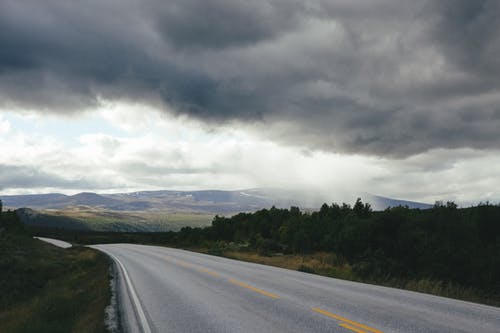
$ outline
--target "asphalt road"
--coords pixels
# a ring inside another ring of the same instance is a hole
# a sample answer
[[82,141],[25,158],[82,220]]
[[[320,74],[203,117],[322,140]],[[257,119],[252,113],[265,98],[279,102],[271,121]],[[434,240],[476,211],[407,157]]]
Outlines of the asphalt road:
[[68,248],[72,246],[70,243],[56,239],[40,237],[32,237],[34,238],[51,244],[62,248]]
[[305,273],[200,254],[182,250],[160,247],[125,244],[92,246],[112,256],[119,268],[120,301],[128,330],[134,332],[341,332],[347,333],[414,332],[436,333],[457,332],[500,332],[500,308],[486,306],[412,292],[328,278]]

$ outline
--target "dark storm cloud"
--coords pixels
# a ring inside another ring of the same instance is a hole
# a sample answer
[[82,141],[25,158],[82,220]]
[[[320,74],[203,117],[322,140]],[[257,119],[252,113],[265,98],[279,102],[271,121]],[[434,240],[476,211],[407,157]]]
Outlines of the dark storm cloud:
[[251,1],[217,0],[204,1],[196,0],[184,0],[167,3],[159,1],[148,6],[155,25],[162,37],[168,42],[179,48],[222,48],[242,46],[273,38],[296,26],[297,16],[302,9],[299,1],[291,0],[282,0],[262,2]]
[[488,79],[499,80],[500,68],[500,21],[498,17],[500,10],[500,3],[495,0],[480,0],[476,1],[456,0],[450,1],[436,2],[436,7],[440,15],[436,18],[435,35],[437,41],[446,54],[449,60],[459,68],[474,75],[480,74],[482,79]]
[[318,149],[390,156],[407,156],[435,148],[494,148],[499,146],[500,110],[500,6],[498,1],[409,1],[381,0],[377,1],[203,0],[136,1],[132,0],[92,0],[81,2],[54,0],[4,0],[0,4],[0,103],[6,106],[57,112],[75,112],[98,105],[101,99],[120,99],[146,102],[213,123],[240,121],[253,125],[265,135],[282,142]]

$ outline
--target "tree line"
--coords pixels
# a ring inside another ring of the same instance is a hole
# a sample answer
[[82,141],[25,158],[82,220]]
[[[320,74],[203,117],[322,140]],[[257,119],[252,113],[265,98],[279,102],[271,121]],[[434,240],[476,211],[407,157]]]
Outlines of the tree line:
[[241,213],[231,217],[216,216],[209,228],[183,228],[178,233],[171,232],[164,235],[166,242],[184,246],[225,246],[229,244],[240,244],[245,248],[265,254],[277,253],[304,254],[319,251],[333,252],[342,257],[362,276],[414,279],[430,279],[453,282],[465,286],[477,288],[489,293],[500,294],[500,206],[487,203],[473,207],[460,209],[453,202],[437,203],[433,208],[424,210],[401,207],[389,208],[380,212],[373,212],[370,205],[358,199],[354,205],[324,204],[319,211],[310,213],[302,212],[299,208],[279,209],[274,207],[251,213]]

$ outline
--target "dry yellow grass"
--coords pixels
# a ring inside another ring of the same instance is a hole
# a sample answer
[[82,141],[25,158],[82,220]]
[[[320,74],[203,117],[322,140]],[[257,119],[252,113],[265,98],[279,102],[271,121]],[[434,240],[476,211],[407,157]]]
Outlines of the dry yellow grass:
[[230,258],[267,265],[294,270],[298,270],[311,273],[350,280],[358,280],[358,279],[353,272],[351,266],[347,264],[344,260],[333,253],[320,252],[306,255],[281,255],[265,256],[252,252],[243,252],[232,251],[228,252],[224,252],[223,255]]
[[388,277],[384,279],[380,279],[364,278],[353,271],[352,267],[346,261],[332,253],[321,252],[304,255],[282,255],[264,256],[253,252],[223,251],[222,255],[229,258],[283,268],[302,271],[330,277],[379,285],[431,294],[439,296],[447,297],[488,304],[498,306],[498,302],[491,298],[472,288],[467,288],[450,283],[446,283],[438,280],[422,279],[399,279]]

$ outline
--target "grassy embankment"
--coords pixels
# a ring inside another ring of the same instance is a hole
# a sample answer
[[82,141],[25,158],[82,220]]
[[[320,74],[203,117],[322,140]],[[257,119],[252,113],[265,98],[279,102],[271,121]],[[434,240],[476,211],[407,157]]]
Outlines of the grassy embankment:
[[0,332],[106,332],[104,321],[104,310],[110,299],[108,260],[102,253],[85,247],[75,247],[68,249],[62,249],[32,238],[12,212],[4,212],[0,217]]
[[[368,277],[358,274],[346,261],[332,253],[318,252],[318,253],[303,255],[262,255],[255,252],[239,251],[229,251],[215,252],[214,254],[228,258],[283,268],[321,275],[329,277],[402,289],[451,298],[496,306],[500,306],[500,300],[478,289],[465,287],[452,283],[443,281],[428,279],[414,279],[392,278],[388,276],[384,278],[376,277]],[[205,249],[191,249],[206,253],[212,253],[212,251]]]

